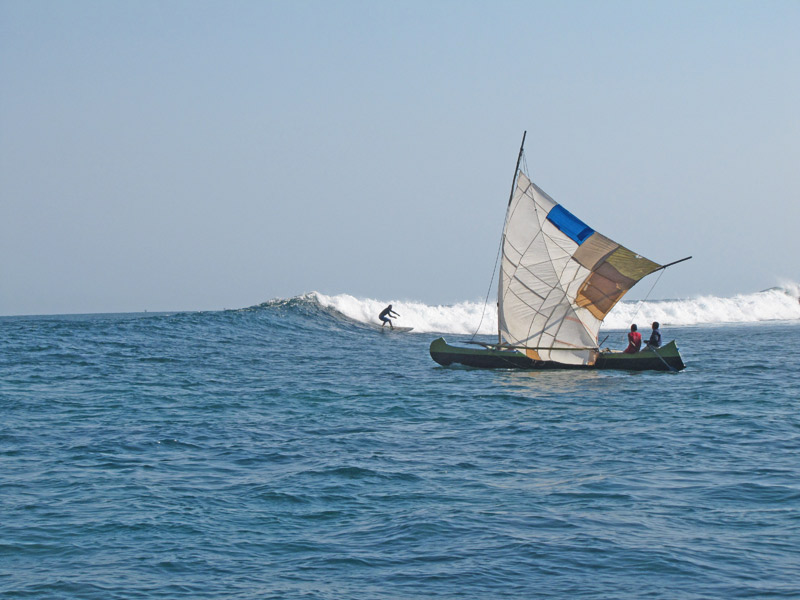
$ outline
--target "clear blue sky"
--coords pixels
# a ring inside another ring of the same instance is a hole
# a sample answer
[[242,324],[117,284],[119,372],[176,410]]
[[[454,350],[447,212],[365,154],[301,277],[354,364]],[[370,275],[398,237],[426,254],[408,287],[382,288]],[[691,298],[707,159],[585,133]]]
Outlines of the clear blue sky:
[[[521,132],[528,129],[527,162],[531,176],[549,194],[596,229],[656,261],[666,262],[692,254],[694,259],[666,272],[652,296],[658,298],[757,291],[800,276],[800,3],[795,1],[587,2],[428,1],[140,2],[0,0],[0,315],[21,314],[236,308],[309,291],[441,303],[482,299],[490,282]],[[652,284],[647,279],[635,289],[643,296]]]

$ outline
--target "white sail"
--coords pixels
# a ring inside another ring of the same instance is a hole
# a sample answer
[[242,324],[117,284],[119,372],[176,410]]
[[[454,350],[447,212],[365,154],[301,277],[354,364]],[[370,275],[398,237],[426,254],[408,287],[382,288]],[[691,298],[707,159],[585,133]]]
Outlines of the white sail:
[[520,172],[508,210],[503,234],[501,271],[498,289],[498,320],[501,339],[508,345],[525,349],[530,358],[569,364],[593,364],[596,357],[598,331],[604,317],[626,292],[638,281],[662,266],[632,252],[595,231],[563,208]]

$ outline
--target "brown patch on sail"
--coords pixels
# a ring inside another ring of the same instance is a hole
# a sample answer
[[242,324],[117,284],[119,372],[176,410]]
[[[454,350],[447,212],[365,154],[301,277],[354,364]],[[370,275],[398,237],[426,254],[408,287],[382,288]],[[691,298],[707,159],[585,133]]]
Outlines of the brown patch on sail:
[[637,281],[623,275],[613,266],[606,261],[592,273],[579,290],[576,300],[577,305],[587,309],[597,318],[602,320],[619,300]]
[[[621,246],[617,246],[612,252],[594,263],[594,270],[581,287],[576,298],[576,305],[587,309],[597,318],[602,320],[627,291],[643,277],[658,269],[660,265],[640,256]],[[607,242],[615,244],[606,238],[595,241],[582,259],[588,262],[609,246]],[[587,242],[591,241],[596,236],[591,236]],[[581,246],[575,256],[582,250]]]
[[624,276],[637,281],[658,269],[660,265],[636,254],[624,247],[620,247],[606,258],[607,263],[612,265]]
[[599,233],[595,232],[581,244],[573,255],[573,259],[583,266],[591,271],[598,263],[620,247],[620,245]]
[[539,354],[536,350],[530,349],[526,349],[525,353],[527,357],[531,359],[536,361],[540,361],[542,360]]

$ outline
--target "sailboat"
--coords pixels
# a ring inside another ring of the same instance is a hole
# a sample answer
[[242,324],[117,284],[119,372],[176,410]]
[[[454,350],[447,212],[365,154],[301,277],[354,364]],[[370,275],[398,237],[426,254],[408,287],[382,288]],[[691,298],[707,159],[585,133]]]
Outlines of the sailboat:
[[674,340],[658,348],[647,347],[638,353],[626,353],[600,349],[598,342],[599,329],[605,317],[628,290],[644,277],[690,258],[685,258],[661,265],[630,250],[591,228],[545,193],[520,168],[524,151],[525,131],[517,160],[501,243],[502,251],[497,299],[498,340],[496,344],[467,342],[480,347],[452,346],[440,337],[430,344],[430,354],[434,361],[445,366],[456,364],[481,368],[548,369],[610,369],[678,371],[686,368]]

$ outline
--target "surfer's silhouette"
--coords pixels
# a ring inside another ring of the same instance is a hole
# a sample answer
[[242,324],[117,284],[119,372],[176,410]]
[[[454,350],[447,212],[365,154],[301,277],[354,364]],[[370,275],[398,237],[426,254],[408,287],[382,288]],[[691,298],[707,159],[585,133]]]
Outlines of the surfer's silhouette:
[[390,326],[393,330],[394,328],[392,322],[389,317],[399,317],[400,315],[392,310],[392,305],[390,304],[379,314],[379,318],[382,322],[382,326],[383,328],[387,322]]

